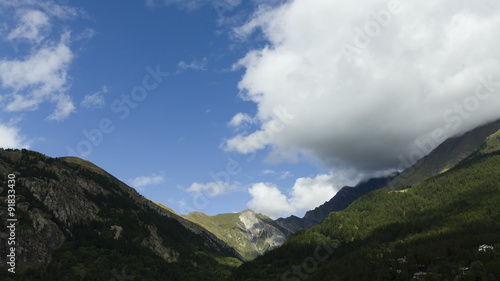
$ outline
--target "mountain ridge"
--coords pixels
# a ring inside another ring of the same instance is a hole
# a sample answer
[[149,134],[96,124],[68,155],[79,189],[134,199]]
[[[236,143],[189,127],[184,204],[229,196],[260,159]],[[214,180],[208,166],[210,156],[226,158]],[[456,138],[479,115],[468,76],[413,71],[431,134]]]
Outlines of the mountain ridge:
[[217,236],[217,237],[231,246],[247,260],[251,260],[267,251],[276,247],[280,246],[291,233],[282,228],[274,221],[270,218],[262,214],[259,214],[249,208],[245,210],[237,213],[226,213],[210,216],[200,212],[191,212],[183,217],[203,227]]
[[[113,276],[112,269],[127,267],[131,274],[155,280],[181,275],[187,280],[204,280],[199,277],[215,279],[227,275],[243,258],[231,247],[203,228],[155,204],[100,168],[87,161],[74,158],[51,158],[36,152],[25,150],[8,150],[0,149],[0,200],[6,203],[6,174],[16,174],[16,213],[19,223],[16,227],[16,240],[19,245],[16,249],[16,276],[4,275],[6,263],[2,261],[0,277],[3,280],[20,280],[25,277],[40,280],[78,280],[82,278],[89,280],[111,280]],[[8,250],[4,242],[0,246],[0,259],[4,260]],[[0,208],[0,217],[7,217],[6,208]],[[2,240],[9,235],[3,228],[0,233]],[[147,270],[155,267],[159,270]]]
[[500,119],[478,127],[459,136],[450,138],[441,143],[428,154],[414,164],[404,170],[391,181],[386,187],[392,190],[397,189],[401,189],[444,172],[450,169],[476,151],[480,146],[484,144],[485,140],[500,129]]
[[[398,177],[371,179],[352,187],[344,187],[331,199],[313,210],[308,211],[303,218],[292,216],[274,221],[268,217],[248,209],[241,212],[209,216],[200,212],[180,215],[162,204],[149,200],[101,168],[88,161],[74,157],[51,158],[39,153],[27,150],[0,149],[0,200],[5,202],[7,174],[15,173],[18,181],[18,213],[21,219],[18,241],[31,241],[19,247],[18,266],[21,274],[40,280],[61,280],[64,275],[95,280],[110,280],[112,276],[111,267],[130,266],[130,272],[135,276],[149,276],[154,280],[163,280],[169,276],[183,276],[183,280],[223,280],[244,260],[256,260],[242,266],[233,277],[271,257],[281,257],[275,253],[296,250],[321,240],[332,248],[351,249],[350,243],[358,239],[357,232],[364,233],[372,226],[357,222],[353,229],[345,219],[344,214],[363,220],[357,213],[360,209],[368,217],[364,203],[377,210],[374,201],[392,200],[390,196],[410,196],[429,184],[454,175],[463,176],[459,171],[487,163],[498,164],[495,157],[500,154],[500,120],[475,129],[461,136],[447,140],[414,166],[410,180],[404,181],[397,189],[419,186],[415,191],[395,192],[386,188]],[[342,240],[330,235],[329,229],[343,224]],[[494,190],[495,186],[485,173],[480,179]],[[4,243],[0,247],[1,260],[7,255],[7,247]],[[0,275],[1,280],[22,280],[5,275],[5,269]],[[411,209],[402,208],[403,218],[411,215]],[[376,235],[387,235],[382,228],[376,230]],[[453,204],[459,204],[463,201],[472,200],[470,195]],[[422,199],[418,198],[407,205],[420,204]],[[8,234],[0,229],[0,238],[6,238]],[[0,211],[0,217],[7,217],[3,207]],[[397,201],[391,201],[394,206],[399,206]],[[474,168],[478,174],[485,172]],[[467,204],[460,211],[466,212]],[[490,212],[497,212],[492,207]],[[64,274],[62,268],[68,269]],[[5,267],[5,261],[0,267]]]
[[383,281],[392,280],[497,280],[500,276],[500,206],[500,150],[497,131],[467,157],[448,170],[402,190],[377,189],[364,195],[343,211],[331,213],[322,223],[294,234],[279,248],[272,250],[260,257],[239,267],[228,280],[233,281],[268,280],[313,280],[317,281],[364,280]]

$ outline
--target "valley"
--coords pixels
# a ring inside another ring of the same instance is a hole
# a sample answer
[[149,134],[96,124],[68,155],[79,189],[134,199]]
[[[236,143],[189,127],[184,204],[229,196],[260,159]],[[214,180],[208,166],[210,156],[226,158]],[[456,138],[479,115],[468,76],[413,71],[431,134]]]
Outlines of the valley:
[[[51,158],[29,150],[0,150],[1,196],[5,203],[7,198],[6,182],[8,173],[16,174],[17,215],[20,223],[16,228],[17,255],[16,278],[3,271],[2,280],[110,280],[117,271],[122,270],[131,276],[140,276],[141,280],[226,280],[230,281],[273,280],[409,280],[414,277],[424,280],[469,280],[471,275],[493,279],[500,275],[500,210],[495,203],[500,201],[500,153],[497,122],[445,142],[420,162],[410,168],[416,174],[403,184],[399,175],[367,180],[353,187],[344,187],[331,200],[309,212],[302,218],[292,217],[275,220],[251,210],[209,216],[199,212],[180,215],[164,205],[150,201],[102,169],[87,161],[73,157]],[[3,258],[9,253],[6,243],[1,243],[0,252]],[[7,218],[6,208],[2,208],[0,215]],[[7,237],[8,233],[1,231],[1,237]],[[451,147],[454,152],[444,156]]]

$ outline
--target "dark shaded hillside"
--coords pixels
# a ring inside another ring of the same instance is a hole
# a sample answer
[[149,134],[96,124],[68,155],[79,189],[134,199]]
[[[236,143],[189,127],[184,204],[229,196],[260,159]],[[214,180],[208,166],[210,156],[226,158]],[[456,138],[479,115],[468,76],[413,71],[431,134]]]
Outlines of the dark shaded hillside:
[[308,220],[304,218],[300,218],[294,215],[292,215],[286,218],[278,218],[275,222],[292,234],[295,233],[300,230],[312,227],[316,224],[312,221]]
[[369,192],[386,186],[388,182],[393,178],[391,177],[384,178],[376,178],[370,179],[365,182],[362,182],[357,185],[353,187],[348,186],[344,187],[330,200],[322,205],[318,207],[313,210],[309,211],[305,214],[304,219],[314,222],[316,224],[321,223],[332,212],[336,212],[341,211],[348,207],[352,203],[363,195]]
[[309,228],[323,221],[331,212],[335,212],[343,210],[360,197],[368,192],[385,187],[389,190],[395,190],[407,187],[444,172],[452,168],[461,161],[468,157],[482,145],[487,137],[500,130],[500,120],[481,126],[462,135],[448,139],[438,146],[426,156],[397,175],[393,175],[383,178],[372,178],[353,187],[348,186],[344,187],[331,199],[327,202],[313,210],[308,211],[303,218],[292,216],[285,218],[280,218],[276,222],[286,229],[293,233],[303,229]]
[[0,280],[113,280],[117,274],[135,276],[137,280],[220,280],[229,274],[233,265],[238,265],[240,256],[231,248],[204,229],[154,204],[140,195],[134,190],[91,163],[77,158],[50,158],[36,152],[0,149],[0,214],[3,226],[7,217],[7,174],[16,174],[15,188],[17,201],[15,214],[19,224],[16,228],[16,275],[7,272],[5,258],[8,251],[4,240],[8,235],[4,226],[0,231],[2,242],[0,246]]
[[335,212],[343,210],[360,197],[370,191],[384,187],[393,179],[393,176],[382,178],[374,178],[360,183],[353,187],[347,186],[343,187],[337,194],[328,201],[313,210],[308,211],[302,219],[295,216],[291,216],[287,218],[279,218],[276,222],[283,227],[294,233],[302,229],[310,228],[311,227],[322,222],[331,212]]
[[403,171],[388,184],[388,188],[392,190],[404,188],[427,179],[433,176],[437,175],[450,169],[477,150],[480,145],[484,142],[487,137],[500,130],[500,119],[498,121],[486,124],[470,131],[460,136],[449,138],[437,147],[430,153],[412,166]]
[[[317,281],[348,280],[358,281],[367,280],[414,280],[413,276],[418,276],[419,280],[498,280],[500,276],[500,195],[500,152],[496,152],[486,155],[476,154],[447,172],[415,185],[409,189],[398,191],[377,190],[366,194],[343,211],[331,213],[326,220],[310,229],[303,230],[289,238],[283,246],[241,266],[229,280],[312,280]],[[481,245],[492,246],[493,250],[486,247],[485,251],[479,251]]]

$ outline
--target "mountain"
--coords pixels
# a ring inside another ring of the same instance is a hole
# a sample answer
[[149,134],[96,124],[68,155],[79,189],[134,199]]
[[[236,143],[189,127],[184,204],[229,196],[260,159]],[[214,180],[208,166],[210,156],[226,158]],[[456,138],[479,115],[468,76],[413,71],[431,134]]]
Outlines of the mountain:
[[[0,280],[114,280],[123,274],[121,281],[136,276],[141,280],[221,280],[230,273],[233,268],[241,263],[242,257],[225,243],[203,228],[150,201],[125,184],[90,162],[75,157],[50,158],[36,152],[25,150],[0,150],[0,216],[4,225],[12,225],[5,218],[18,219],[11,228],[1,227],[0,234],[2,241],[0,245]],[[5,258],[15,253],[15,263],[8,265]],[[9,210],[4,202],[12,202],[15,191],[15,207]],[[13,238],[14,244],[7,245],[4,239]],[[8,273],[7,268],[15,267],[16,274]]]
[[294,233],[300,230],[304,229],[309,228],[315,225],[316,223],[305,218],[300,218],[294,215],[292,215],[286,218],[277,218],[276,223],[291,233]]
[[332,212],[337,212],[346,208],[353,202],[370,191],[385,187],[391,190],[404,188],[444,172],[452,168],[461,161],[469,156],[480,147],[488,136],[492,136],[490,142],[496,146],[500,146],[500,119],[498,121],[486,124],[459,136],[448,139],[434,149],[426,156],[418,161],[413,165],[400,173],[381,178],[373,178],[360,183],[353,187],[347,186],[343,187],[334,197],[322,205],[314,209],[307,212],[303,218],[299,218],[295,216],[291,216],[287,218],[279,218],[276,222],[284,228],[293,233],[303,229],[309,228],[321,222]]
[[377,178],[373,178],[366,181],[360,183],[353,187],[348,186],[344,187],[330,200],[322,205],[318,207],[313,210],[309,211],[305,214],[304,219],[314,222],[316,224],[320,223],[332,212],[336,212],[341,211],[348,207],[352,203],[363,195],[373,190],[381,188],[387,185],[387,184],[393,177],[389,177]]
[[282,245],[289,236],[300,230],[311,227],[322,222],[331,212],[340,211],[346,208],[353,202],[367,192],[386,186],[393,177],[370,179],[353,187],[346,186],[339,191],[332,199],[313,210],[307,212],[303,218],[295,216],[291,216],[287,218],[280,218],[275,221],[266,216],[261,214],[257,214],[251,210],[247,210],[237,213],[220,214],[215,216],[209,216],[200,212],[193,212],[183,217],[205,228],[233,248],[247,260],[252,260],[270,250]]
[[434,149],[426,156],[418,161],[413,165],[403,171],[388,184],[388,188],[393,189],[401,189],[412,185],[444,172],[450,169],[477,150],[479,146],[483,144],[486,138],[491,135],[500,130],[500,120],[481,126],[460,136],[449,138]]
[[[500,135],[500,122],[494,122],[443,143],[423,159],[394,179],[372,179],[353,187],[344,187],[334,198],[300,218],[294,216],[276,221],[250,210],[238,213],[209,216],[199,213],[180,216],[167,207],[144,198],[133,189],[90,162],[74,157],[51,158],[29,150],[0,150],[0,217],[4,226],[0,231],[0,280],[148,280],[359,280],[410,280],[413,276],[430,280],[497,280],[500,276]],[[238,267],[245,258],[253,260]],[[288,235],[302,229],[287,239]],[[392,188],[379,188],[385,185]]]
[[281,227],[274,221],[270,218],[262,214],[258,214],[251,210],[247,210],[237,213],[220,214],[215,216],[211,216],[198,212],[193,212],[183,217],[205,228],[233,248],[247,260],[251,260],[273,248],[280,246],[291,233]]
[[499,130],[488,137],[484,143],[484,145],[480,148],[480,152],[483,154],[494,153],[492,152],[500,151],[500,128]]
[[287,218],[280,218],[276,221],[278,224],[292,233],[294,233],[300,230],[308,228],[320,223],[332,212],[337,212],[345,209],[353,202],[366,193],[386,186],[390,180],[392,180],[394,176],[388,176],[390,177],[378,178],[373,178],[360,183],[353,187],[347,186],[343,187],[333,198],[313,210],[308,211],[302,219],[295,216],[291,216]]
[[402,190],[393,191],[386,189],[380,189],[367,193],[341,212],[332,212],[322,223],[294,234],[281,246],[239,267],[228,280],[234,281],[267,280],[312,280],[316,281],[361,280],[385,281],[390,280],[498,280],[500,276],[500,175],[500,159],[499,132],[495,132],[466,158],[455,164],[452,168]]

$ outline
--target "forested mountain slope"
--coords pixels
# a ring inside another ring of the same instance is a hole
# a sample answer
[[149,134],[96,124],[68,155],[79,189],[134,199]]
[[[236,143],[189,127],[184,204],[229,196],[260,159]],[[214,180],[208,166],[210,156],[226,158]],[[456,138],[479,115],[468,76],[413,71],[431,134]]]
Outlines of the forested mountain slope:
[[500,278],[500,203],[500,152],[494,149],[484,150],[497,144],[490,142],[482,146],[483,153],[477,152],[448,171],[417,184],[408,189],[398,191],[378,190],[371,192],[357,200],[344,211],[331,213],[323,223],[299,232],[288,239],[283,246],[241,266],[229,280],[312,280],[316,281],[349,280],[412,280],[415,276],[423,280],[496,280]]
[[[4,226],[9,213],[6,203],[8,190],[15,190],[16,200],[14,216],[17,220],[15,230],[16,246],[15,275],[7,271],[6,256],[11,253],[10,245],[4,243],[11,234],[5,226],[0,231],[2,242],[0,246],[0,280],[104,280],[109,281],[118,276],[134,277],[138,280],[220,280],[230,273],[234,265],[238,265],[240,256],[226,244],[204,229],[160,207],[143,197],[134,190],[90,162],[71,157],[51,158],[36,152],[25,150],[0,150],[0,216]],[[9,174],[15,175],[15,183],[7,182]]]

